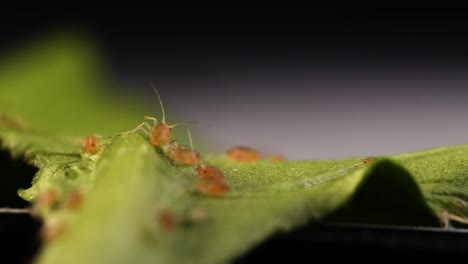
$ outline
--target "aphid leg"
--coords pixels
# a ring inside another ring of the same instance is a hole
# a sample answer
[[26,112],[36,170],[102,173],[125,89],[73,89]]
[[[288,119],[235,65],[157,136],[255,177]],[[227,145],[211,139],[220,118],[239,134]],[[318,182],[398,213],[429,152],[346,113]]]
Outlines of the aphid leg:
[[142,123],[134,129],[129,132],[131,133],[135,133],[133,132],[141,131],[147,134],[149,134],[149,130],[148,132],[145,128],[147,128],[148,124],[145,122]]
[[177,123],[169,126],[171,129],[177,126],[187,124],[198,124],[198,122],[180,122],[182,123]]
[[155,87],[154,84],[151,83],[151,85],[157,96],[159,101],[162,113],[162,123],[165,123],[165,112],[163,104],[160,96],[159,93]]
[[145,121],[146,120],[150,120],[153,121],[153,125],[157,125],[157,119],[154,117],[144,116]]
[[144,132],[150,134],[151,132],[151,127],[148,123],[144,122],[141,124],[140,123],[140,127],[141,125],[145,125],[146,129],[149,129],[147,130],[149,131],[145,130],[144,129],[142,126],[140,129],[143,129]]
[[[147,122],[143,122],[140,124],[135,128],[129,131],[121,133],[121,135],[126,135],[132,133],[133,133],[139,130],[142,131],[147,134],[150,134],[151,128],[151,127]],[[149,130],[148,131],[146,130],[145,129],[145,128]]]
[[189,141],[192,153],[195,163],[194,165],[196,165],[192,168],[193,170],[196,175],[196,169],[198,166],[197,161],[194,150],[191,134],[190,129],[186,129],[188,130]]
[[[150,84],[157,96],[160,106],[162,114],[161,124],[166,124],[165,117],[165,111],[163,103],[160,95],[158,91],[155,87],[153,83],[150,83]],[[182,122],[184,123],[179,123],[168,126],[170,128],[172,128],[179,125],[186,124],[199,124],[199,122]],[[155,117],[154,119],[151,117],[146,118],[154,121],[154,125],[158,124],[157,123]]]

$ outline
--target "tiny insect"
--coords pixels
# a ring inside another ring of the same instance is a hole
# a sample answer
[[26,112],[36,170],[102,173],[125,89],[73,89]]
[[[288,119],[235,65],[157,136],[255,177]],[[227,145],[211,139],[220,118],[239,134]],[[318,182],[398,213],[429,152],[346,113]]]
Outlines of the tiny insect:
[[369,165],[372,161],[374,158],[370,157],[364,159],[362,159],[362,163],[365,165]]
[[226,153],[229,159],[239,162],[249,163],[250,162],[254,162],[260,159],[260,153],[252,148],[243,146],[236,146],[238,147],[234,147],[227,150]]
[[82,141],[82,150],[86,153],[92,154],[96,153],[99,148],[99,138],[93,135],[92,135],[85,137]]
[[203,193],[211,195],[220,195],[224,194],[230,190],[230,188],[228,184],[224,182],[224,174],[221,170],[216,167],[212,166],[200,166],[196,168],[197,174],[196,186],[197,190]]
[[33,213],[38,214],[39,214],[44,210],[48,210],[53,208],[57,206],[58,204],[58,200],[59,196],[57,190],[52,189],[41,193],[38,197],[34,204],[32,209]]
[[194,150],[192,149],[187,148],[178,144],[178,143],[174,141],[170,143],[167,153],[168,158],[169,158],[174,162],[179,165],[187,165],[192,166],[197,164],[200,160],[200,154]]
[[65,206],[66,208],[74,210],[79,208],[82,206],[84,199],[83,195],[81,192],[77,191],[72,191],[68,196],[65,202]]
[[221,170],[216,167],[212,166],[198,166],[196,169],[197,174],[197,178],[202,179],[208,179],[223,180],[224,178],[224,174]]
[[160,212],[158,216],[158,221],[161,228],[165,231],[170,231],[174,229],[176,225],[176,217],[174,213],[168,210],[163,210],[165,211]]
[[63,234],[66,230],[66,225],[63,221],[55,220],[56,221],[45,223],[47,224],[43,225],[40,231],[40,235],[42,239],[48,242],[56,240],[58,238],[63,235]]
[[229,185],[228,185],[223,181],[212,177],[208,177],[210,178],[198,179],[196,183],[197,190],[203,193],[216,196],[222,195],[228,192],[230,189]]
[[[224,174],[219,168],[212,166],[207,166],[195,164],[195,169],[197,178],[196,182],[196,186],[197,190],[203,193],[216,196],[224,194],[230,190],[229,185],[224,182]],[[188,130],[189,139],[192,150],[193,146],[190,130]]]
[[[162,116],[161,124],[157,124],[157,118],[154,117],[144,116],[144,119],[147,120],[153,121],[153,125],[151,127],[147,122],[143,122],[134,129],[129,132],[133,132],[143,128],[143,131],[149,135],[150,141],[153,145],[158,147],[166,145],[171,142],[171,129],[179,125],[190,123],[190,122],[179,123],[171,125],[168,125],[165,120],[165,112],[163,104],[159,93],[152,83],[151,85],[158,98],[159,103],[161,108]],[[145,127],[148,131],[144,129]]]

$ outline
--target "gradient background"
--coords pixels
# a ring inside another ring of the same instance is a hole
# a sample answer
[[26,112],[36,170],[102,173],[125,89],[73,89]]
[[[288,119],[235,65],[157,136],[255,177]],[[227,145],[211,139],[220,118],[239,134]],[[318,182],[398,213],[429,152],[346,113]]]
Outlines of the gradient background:
[[445,145],[468,143],[468,20],[460,14],[464,9],[456,6],[424,6],[412,7],[394,2],[394,6],[346,6],[331,2],[316,2],[305,4],[299,1],[253,2],[201,2],[170,4],[164,1],[154,5],[143,1],[113,3],[108,2],[62,8],[54,4],[48,7],[41,5],[32,13],[23,13],[21,9],[3,9],[0,44],[3,52],[16,45],[55,27],[69,24],[83,28],[95,36],[117,81],[151,100],[156,100],[148,84],[151,80],[156,83],[167,108],[176,108],[181,117],[207,125],[194,126],[192,130],[210,140],[212,151],[219,152],[233,145],[248,145],[266,152],[278,152],[291,159],[322,159],[395,154]]

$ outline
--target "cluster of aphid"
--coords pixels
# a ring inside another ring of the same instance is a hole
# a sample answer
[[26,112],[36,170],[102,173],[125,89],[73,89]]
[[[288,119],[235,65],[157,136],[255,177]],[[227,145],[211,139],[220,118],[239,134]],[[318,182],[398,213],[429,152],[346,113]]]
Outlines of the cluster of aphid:
[[[180,166],[193,166],[196,178],[195,185],[198,192],[208,195],[217,196],[223,195],[231,189],[224,179],[224,173],[218,168],[214,166],[210,166],[203,163],[199,153],[194,150],[189,129],[188,132],[191,148],[188,148],[179,144],[171,138],[171,128],[184,123],[170,125],[165,122],[165,114],[163,105],[161,99],[157,90],[153,87],[161,106],[162,114],[162,119],[160,125],[155,117],[143,117],[147,120],[154,121],[152,126],[145,122],[142,123],[132,130],[121,134],[131,133],[141,130],[148,134],[150,143],[161,150],[172,164]],[[77,192],[72,192],[63,198],[64,192],[59,192],[55,189],[50,189],[40,194],[36,200],[32,209],[33,213],[37,215],[46,215],[50,212],[60,211],[60,209],[74,210],[78,209],[82,205],[84,197],[83,193]],[[49,217],[49,219],[44,225],[41,231],[42,238],[47,241],[51,241],[62,235],[66,228],[66,221],[56,217]],[[101,138],[91,135],[82,139],[81,145],[82,157],[95,157],[102,148]],[[177,223],[175,215],[171,210],[166,210],[157,214],[157,221],[163,230],[172,230]],[[200,213],[195,210],[195,214],[189,218],[197,219],[200,218]]]
[[[217,167],[205,164],[202,160],[200,153],[194,150],[190,130],[188,130],[188,135],[190,143],[190,148],[180,144],[171,137],[171,131],[174,127],[185,123],[181,123],[170,125],[166,123],[164,107],[160,96],[157,90],[153,87],[159,101],[161,107],[162,117],[161,121],[158,125],[157,119],[154,117],[145,116],[144,119],[152,121],[153,125],[149,125],[147,122],[143,122],[134,129],[125,133],[134,132],[140,129],[149,136],[149,140],[152,145],[160,149],[164,154],[171,164],[179,166],[193,166],[195,177],[195,187],[198,192],[208,195],[215,196],[220,196],[226,193],[231,189],[225,181],[224,173]],[[176,226],[178,222],[174,213],[170,210],[165,210],[157,214],[157,220],[162,230],[169,231]],[[201,214],[195,209],[194,214],[191,218],[195,219],[199,219]]]
[[[61,210],[62,209],[74,211],[78,210],[83,204],[84,196],[81,192],[76,190],[68,193],[65,197],[61,197],[65,195],[56,189],[50,189],[40,194],[34,205],[31,212],[35,215],[48,214],[49,212]],[[63,234],[66,228],[66,221],[61,220],[53,217],[51,221],[46,222],[41,230],[41,237],[47,241],[51,241],[55,239]]]
[[[181,123],[170,125],[166,123],[164,107],[160,96],[157,90],[153,87],[160,103],[162,114],[161,122],[158,124],[156,117],[145,116],[143,119],[153,121],[152,126],[145,121],[134,129],[121,134],[131,133],[142,130],[148,135],[150,143],[162,151],[171,164],[179,166],[193,166],[195,177],[195,187],[198,192],[208,195],[219,196],[227,193],[230,189],[229,185],[225,182],[225,174],[218,168],[204,163],[199,153],[194,150],[190,130],[188,130],[188,135],[190,142],[190,148],[179,144],[177,141],[171,138],[171,131],[174,127],[186,123]],[[33,209],[36,213],[43,213],[52,210],[65,207],[65,208],[75,210],[79,208],[83,202],[83,194],[78,192],[72,192],[63,200],[55,189],[42,193],[38,198]],[[249,147],[239,146],[227,150],[227,156],[232,160],[239,162],[254,162],[260,160],[262,156],[259,151]],[[101,145],[99,137],[92,135],[83,138],[81,146],[83,156],[94,156],[101,150]],[[53,240],[64,232],[65,228],[65,223],[51,221],[50,225],[46,225],[42,231],[43,238],[47,240]],[[165,210],[157,214],[157,220],[163,230],[172,230],[177,223],[175,215],[169,210]],[[284,156],[278,155],[267,155],[265,160],[285,160]],[[202,218],[203,213],[196,210],[191,218],[196,219]]]
[[147,122],[143,122],[130,132],[134,132],[138,130],[142,130],[148,134],[151,144],[160,148],[172,164],[180,166],[193,166],[196,178],[195,186],[198,191],[204,194],[217,196],[222,195],[229,191],[230,189],[229,185],[224,180],[224,173],[217,167],[204,164],[199,153],[194,150],[190,130],[188,132],[191,148],[189,148],[179,144],[171,138],[171,129],[178,125],[185,124],[187,123],[181,123],[170,125],[166,123],[164,107],[158,91],[153,86],[153,89],[157,96],[161,107],[162,115],[161,123],[159,125],[156,118],[145,116],[144,119],[153,121],[153,126],[149,125]]
[[[129,133],[141,130],[148,134],[151,144],[160,148],[172,164],[180,166],[193,166],[196,177],[196,188],[199,192],[210,195],[221,195],[229,191],[230,187],[224,180],[224,173],[217,167],[204,164],[199,153],[194,149],[189,129],[188,132],[191,148],[187,148],[171,138],[171,131],[174,127],[186,123],[181,123],[170,125],[165,122],[165,112],[163,104],[158,91],[153,87],[159,101],[161,107],[162,115],[161,123],[158,124],[157,118],[146,116],[143,118],[154,122],[151,126],[147,122],[143,122],[134,129],[124,133]],[[95,136],[88,136],[82,140],[82,148],[85,153],[92,154],[96,153],[99,147],[99,139]]]
[[[46,221],[40,231],[41,238],[47,241],[52,241],[56,239],[65,232],[67,225],[67,221],[58,215],[54,215],[54,212],[64,211],[62,210],[71,211],[76,211],[80,209],[83,204],[85,198],[84,191],[77,189],[68,191],[61,190],[58,188],[50,188],[39,194],[31,209],[33,215],[40,216],[44,216],[49,215],[47,222]],[[92,135],[83,138],[81,145],[82,155],[87,156],[94,156],[100,149],[101,145],[99,137]]]

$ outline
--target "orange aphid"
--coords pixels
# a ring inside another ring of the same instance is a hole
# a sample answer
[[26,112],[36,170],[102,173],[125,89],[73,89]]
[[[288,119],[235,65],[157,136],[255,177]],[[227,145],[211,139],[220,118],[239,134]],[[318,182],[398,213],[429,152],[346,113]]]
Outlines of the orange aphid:
[[178,164],[181,165],[191,165],[189,166],[195,165],[199,162],[200,158],[200,154],[193,150],[194,149],[189,149],[179,145],[175,142],[172,142],[168,151],[167,152],[167,156]]
[[33,209],[34,213],[39,213],[40,211],[52,208],[56,205],[58,204],[58,197],[59,199],[58,192],[55,190],[51,189],[40,194],[34,204]]
[[[221,195],[229,191],[230,189],[229,185],[224,182],[224,174],[221,170],[216,167],[212,166],[207,166],[195,164],[195,169],[197,177],[196,186],[197,190],[203,193],[211,195]],[[188,130],[189,139],[192,150],[193,150],[193,145],[190,130]]]
[[163,104],[159,93],[152,83],[151,85],[157,96],[160,104],[162,115],[162,119],[160,124],[157,124],[157,118],[153,117],[145,116],[144,119],[153,121],[153,125],[151,127],[146,121],[137,126],[134,130],[130,131],[131,132],[141,129],[144,127],[149,130],[144,132],[149,133],[150,141],[153,145],[158,147],[163,146],[171,142],[171,129],[179,125],[187,123],[188,122],[169,125],[165,122],[165,112]]
[[161,146],[165,145],[169,143],[171,139],[170,133],[171,131],[171,127],[164,123],[161,124],[152,126],[150,132],[150,142],[155,146]]
[[367,158],[366,158],[362,160],[362,161],[364,165],[368,165],[372,162],[373,158],[369,158],[371,157]]
[[65,231],[66,230],[66,226],[64,222],[60,221],[55,221],[52,223],[47,223],[41,228],[40,233],[41,238],[47,242],[52,241],[56,239],[62,235]]
[[84,198],[82,193],[77,191],[74,191],[69,194],[65,202],[65,207],[69,209],[76,209],[80,208],[83,203]]
[[216,167],[212,166],[199,166],[196,168],[197,176],[200,179],[208,179],[223,180],[224,178],[224,174],[221,170]]
[[227,150],[226,153],[230,159],[235,161],[242,162],[254,162],[260,159],[260,153],[257,151],[249,147],[241,146],[236,146],[238,147],[234,147]]
[[84,152],[93,154],[94,153],[98,150],[99,146],[99,138],[95,136],[91,135],[86,137],[82,140],[82,148]]
[[221,195],[229,191],[230,189],[229,185],[224,182],[224,174],[221,170],[216,167],[212,166],[199,166],[196,168],[197,176],[197,181],[196,186],[199,191],[206,194],[213,195]]
[[212,177],[208,177],[210,178],[206,178],[197,180],[196,186],[198,190],[199,191],[206,194],[213,195],[218,196],[216,195],[221,195],[229,191],[230,187],[223,181],[219,179]]
[[168,231],[169,231],[173,230],[176,224],[176,219],[175,214],[168,210],[165,210],[158,215],[158,220],[159,224],[163,230]]

